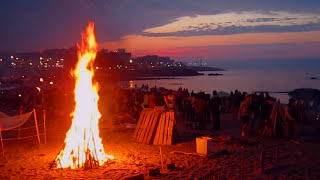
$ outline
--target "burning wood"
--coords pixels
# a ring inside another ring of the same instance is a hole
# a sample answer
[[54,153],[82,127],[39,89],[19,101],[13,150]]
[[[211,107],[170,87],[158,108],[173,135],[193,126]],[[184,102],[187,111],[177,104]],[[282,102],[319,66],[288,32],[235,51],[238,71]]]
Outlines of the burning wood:
[[57,168],[69,168],[73,169],[78,168],[84,168],[86,169],[102,165],[109,159],[113,159],[113,156],[109,156],[105,154],[99,133],[98,123],[101,116],[97,105],[99,97],[97,92],[99,88],[92,81],[92,79],[94,72],[92,65],[96,56],[97,46],[94,30],[94,24],[90,23],[85,31],[82,35],[82,41],[78,48],[78,62],[74,71],[73,70],[73,75],[75,78],[75,91],[74,89],[76,103],[74,111],[71,115],[73,118],[71,127],[66,135],[65,144],[65,148],[60,151],[53,164]]

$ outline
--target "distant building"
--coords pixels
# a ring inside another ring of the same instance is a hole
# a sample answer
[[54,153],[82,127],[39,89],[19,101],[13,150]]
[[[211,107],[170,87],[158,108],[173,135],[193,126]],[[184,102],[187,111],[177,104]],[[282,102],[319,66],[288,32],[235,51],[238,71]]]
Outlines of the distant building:
[[119,53],[125,53],[126,52],[124,48],[121,48],[116,51]]
[[200,62],[194,61],[196,62],[189,62],[185,64],[188,66],[202,66],[206,67],[207,65],[207,63],[206,62],[202,62],[202,60],[198,61]]
[[139,64],[141,68],[146,67],[164,67],[168,66],[169,67],[174,65],[174,60],[171,60],[170,57],[165,57],[154,55],[146,55],[148,56],[138,57],[134,59],[135,63]]
[[76,48],[71,48],[69,49],[50,49],[39,52],[31,52],[13,53],[6,55],[2,58],[6,63],[10,63],[14,68],[32,68],[34,69],[35,67],[40,68],[62,68],[66,66],[74,64],[77,58]]
[[116,52],[109,52],[104,50],[102,51],[100,50],[97,54],[95,62],[95,66],[102,69],[110,69],[108,70],[114,69],[112,70],[119,69],[126,69],[130,63],[131,55],[131,53],[127,53],[126,54],[125,49],[121,49],[120,53],[119,51],[120,49]]
[[104,53],[108,53],[108,49],[103,49],[99,50],[99,52]]

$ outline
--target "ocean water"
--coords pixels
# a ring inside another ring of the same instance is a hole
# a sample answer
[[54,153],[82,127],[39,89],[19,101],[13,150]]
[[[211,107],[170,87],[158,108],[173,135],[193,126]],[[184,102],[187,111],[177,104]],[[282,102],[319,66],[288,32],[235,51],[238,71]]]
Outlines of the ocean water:
[[311,80],[310,77],[315,77],[320,78],[320,71],[308,71],[286,70],[229,70],[227,71],[216,72],[224,74],[221,76],[208,76],[209,73],[217,73],[215,72],[201,72],[205,74],[201,76],[175,77],[175,79],[146,80],[138,80],[127,82],[121,82],[122,86],[128,87],[135,84],[139,87],[143,84],[148,84],[150,88],[155,86],[159,87],[163,87],[176,90],[180,87],[189,89],[189,91],[193,90],[195,92],[203,91],[212,94],[213,90],[229,92],[236,90],[244,91],[250,93],[258,91],[264,91],[273,92],[269,94],[277,98],[283,103],[288,103],[289,96],[285,93],[273,93],[276,92],[285,92],[300,88],[311,88],[320,89],[320,80]]

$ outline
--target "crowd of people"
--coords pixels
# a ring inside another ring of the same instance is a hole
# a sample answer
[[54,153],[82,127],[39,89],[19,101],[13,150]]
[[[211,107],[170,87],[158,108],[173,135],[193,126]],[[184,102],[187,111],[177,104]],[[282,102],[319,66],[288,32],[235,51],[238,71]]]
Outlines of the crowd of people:
[[[158,106],[165,106],[166,108],[173,109],[181,114],[180,120],[184,123],[187,129],[202,130],[221,130],[220,116],[224,113],[231,113],[242,122],[241,136],[254,135],[263,135],[272,136],[270,135],[285,136],[291,138],[298,138],[298,123],[306,123],[306,116],[304,112],[302,103],[291,98],[288,105],[279,115],[281,119],[276,122],[275,116],[271,116],[275,108],[276,100],[267,93],[257,93],[249,94],[236,90],[230,94],[213,91],[211,95],[204,92],[195,93],[184,88],[179,88],[177,91],[154,87],[149,89],[148,85],[143,85],[139,88],[102,88],[99,92],[100,97],[99,106],[103,119],[114,119],[115,122],[133,122],[137,121],[143,108],[152,108]],[[63,114],[68,117],[73,108],[74,101],[72,92],[62,92],[56,89],[51,90],[31,93],[30,98],[26,101],[22,101],[24,94],[16,93],[17,100],[9,102],[16,102],[17,107],[22,106],[31,106],[42,105],[52,117]],[[3,100],[0,102],[7,102]]]
[[180,88],[176,91],[156,87],[150,88],[146,84],[139,88],[117,90],[117,95],[114,96],[113,107],[113,114],[130,113],[134,119],[138,119],[139,115],[143,108],[153,108],[157,106],[164,106],[168,108],[173,109],[181,114],[181,118],[177,120],[183,121],[187,129],[200,130],[221,130],[220,119],[222,113],[231,113],[242,122],[241,136],[254,135],[277,136],[281,137],[298,138],[298,123],[306,123],[306,115],[304,111],[302,101],[298,102],[291,98],[287,107],[278,106],[280,110],[279,116],[272,116],[272,112],[276,110],[275,106],[277,102],[275,98],[271,97],[268,93],[254,93],[250,94],[236,90],[230,94],[213,91],[211,95],[204,92],[195,93],[184,88]]

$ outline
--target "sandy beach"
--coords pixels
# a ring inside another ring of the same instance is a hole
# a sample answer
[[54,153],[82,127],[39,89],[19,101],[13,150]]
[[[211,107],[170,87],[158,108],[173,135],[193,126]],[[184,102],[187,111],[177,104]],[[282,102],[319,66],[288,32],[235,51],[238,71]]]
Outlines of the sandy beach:
[[[221,168],[221,179],[317,179],[320,174],[320,159],[317,155],[320,149],[319,136],[314,136],[314,133],[309,133],[309,136],[305,138],[305,142],[299,145],[273,138],[245,137],[240,137],[240,122],[230,114],[224,114],[222,117],[222,130],[217,132],[211,131],[196,131],[185,133],[184,128],[179,129],[181,139],[180,142],[174,145],[162,145],[163,161],[164,168],[162,170],[159,150],[160,146],[137,143],[132,140],[133,128],[126,128],[123,126],[114,126],[107,128],[102,128],[100,132],[105,150],[106,154],[113,155],[115,159],[109,161],[103,165],[97,168],[87,170],[55,169],[49,169],[56,156],[63,147],[65,135],[68,127],[52,119],[48,120],[47,144],[43,144],[43,137],[40,146],[35,138],[11,142],[5,142],[5,157],[0,160],[1,179],[123,179],[137,175],[143,174],[145,179],[198,179],[208,174],[213,171]],[[173,154],[172,151],[180,151],[188,153],[196,153],[196,145],[195,138],[202,135],[209,135],[220,141],[215,143],[211,149],[215,152],[222,152],[209,157],[205,156],[178,154]],[[262,147],[278,143],[285,144],[279,148],[278,161],[275,160],[275,154],[274,149],[267,151],[265,159],[265,170],[263,174],[259,172],[260,163],[259,159]],[[149,169],[160,168],[160,174],[156,176],[149,176]],[[167,169],[166,164],[175,163],[175,169]],[[308,132],[315,131],[310,127],[305,129]],[[101,126],[105,127],[109,124],[101,124]]]

